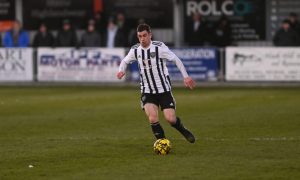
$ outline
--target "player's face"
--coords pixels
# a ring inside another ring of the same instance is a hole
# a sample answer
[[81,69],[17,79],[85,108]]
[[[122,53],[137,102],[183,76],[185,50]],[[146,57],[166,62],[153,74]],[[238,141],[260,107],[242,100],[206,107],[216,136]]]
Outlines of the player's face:
[[141,45],[143,46],[141,47],[148,47],[150,45],[152,34],[148,32],[145,30],[146,31],[139,32],[138,31],[137,36]]

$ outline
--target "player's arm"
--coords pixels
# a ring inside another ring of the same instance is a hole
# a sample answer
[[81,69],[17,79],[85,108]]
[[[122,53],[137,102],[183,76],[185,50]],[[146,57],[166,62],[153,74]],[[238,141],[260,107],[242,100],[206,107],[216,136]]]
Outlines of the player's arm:
[[126,69],[129,63],[137,59],[135,58],[134,54],[134,50],[132,49],[131,48],[129,52],[126,56],[121,62],[119,68],[119,72],[118,70],[117,77],[119,79],[123,79],[121,78],[125,75]]
[[194,80],[188,75],[184,66],[181,60],[174,54],[175,58],[174,57],[175,61],[174,59],[176,65],[180,71],[183,76],[184,80],[184,82],[185,86],[191,88],[189,89],[193,89],[194,88],[196,84]]
[[177,67],[180,71],[184,79],[184,83],[186,87],[190,87],[188,88],[193,89],[196,85],[195,81],[189,76],[182,62],[167,46],[163,44],[163,50],[162,54],[163,58],[167,59],[171,61],[175,62],[175,63]]

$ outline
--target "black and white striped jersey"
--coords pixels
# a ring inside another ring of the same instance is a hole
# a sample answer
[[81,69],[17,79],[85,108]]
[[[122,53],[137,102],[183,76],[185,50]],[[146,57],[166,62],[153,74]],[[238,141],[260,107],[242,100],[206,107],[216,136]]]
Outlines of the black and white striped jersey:
[[139,68],[141,84],[141,93],[148,93],[153,94],[166,92],[171,90],[171,84],[168,71],[166,64],[166,60],[175,62],[177,66],[181,72],[184,78],[189,76],[188,75],[180,59],[171,51],[169,49],[164,43],[157,41],[151,41],[150,46],[146,48],[143,47],[139,44],[132,46],[128,54],[122,61],[119,68],[119,71],[125,72],[127,65],[133,61],[137,60]]

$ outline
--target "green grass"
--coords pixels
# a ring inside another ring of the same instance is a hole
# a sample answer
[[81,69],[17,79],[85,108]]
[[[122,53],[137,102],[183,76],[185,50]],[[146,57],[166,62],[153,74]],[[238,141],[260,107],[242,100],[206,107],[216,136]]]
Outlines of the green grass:
[[166,134],[173,146],[171,154],[164,156],[158,156],[153,153],[152,146],[154,139],[149,125],[143,112],[140,108],[140,94],[138,88],[67,87],[0,87],[0,179],[139,179],[193,179],[254,179],[300,179],[300,88],[201,88],[191,91],[184,89],[175,89],[174,93],[177,103],[177,113],[181,118],[186,126],[192,130],[197,138],[196,144],[190,144],[184,140],[182,136],[161,119]]

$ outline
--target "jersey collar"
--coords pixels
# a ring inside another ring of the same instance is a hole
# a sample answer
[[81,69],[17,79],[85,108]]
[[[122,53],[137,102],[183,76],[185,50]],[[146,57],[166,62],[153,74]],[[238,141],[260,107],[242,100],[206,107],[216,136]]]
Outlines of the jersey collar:
[[151,39],[149,46],[145,48],[146,47],[141,46],[142,49],[146,49],[145,50],[150,48],[152,43],[152,41]]

